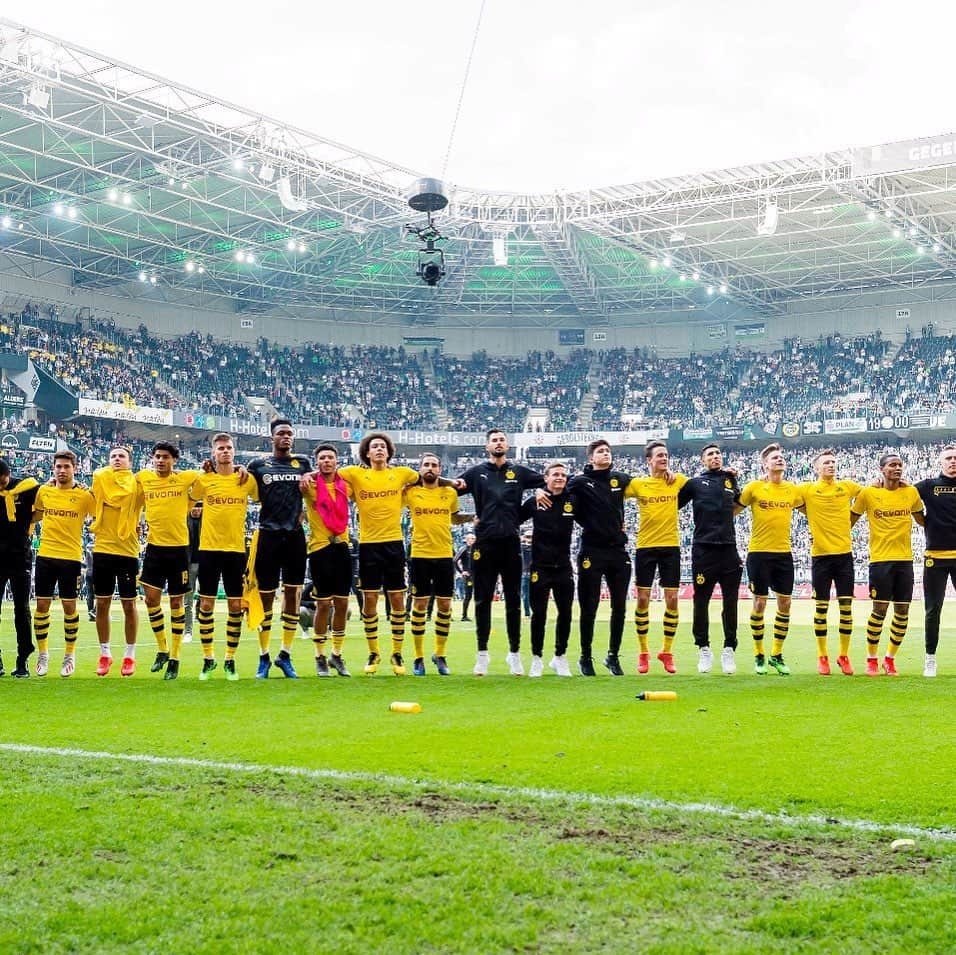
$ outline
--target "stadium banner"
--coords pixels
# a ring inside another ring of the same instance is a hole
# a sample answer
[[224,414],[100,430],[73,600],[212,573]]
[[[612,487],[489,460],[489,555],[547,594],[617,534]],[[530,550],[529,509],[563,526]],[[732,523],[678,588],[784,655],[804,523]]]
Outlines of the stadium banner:
[[749,323],[751,324],[737,325],[734,328],[734,335],[739,338],[764,336],[766,333],[766,323]]
[[714,340],[723,340],[726,336],[726,324],[722,323],[715,324],[710,324],[705,326],[705,330],[709,339]]
[[956,418],[955,414],[907,413],[897,413],[878,416],[868,419],[866,431],[898,431],[952,428]]
[[[512,445],[516,448],[547,447],[585,447],[593,441],[600,439],[607,440],[612,446],[631,445],[642,445],[651,440],[667,441],[670,431],[665,428],[626,431],[622,432],[608,431],[525,432],[512,435]],[[485,445],[485,437],[482,433],[480,444]]]
[[942,165],[956,165],[956,137],[951,134],[907,140],[876,146],[853,149],[851,167],[853,177],[858,177]]
[[57,437],[28,432],[5,432],[0,437],[0,451],[10,451],[17,450],[51,454],[56,451],[61,443]]
[[864,432],[867,430],[867,418],[853,417],[855,418],[831,419],[824,420],[824,433],[836,435],[842,434]]
[[691,441],[712,440],[714,436],[714,430],[711,428],[686,428],[682,429],[672,429],[669,434],[669,440],[673,443],[677,444],[683,441]]
[[138,405],[134,403],[129,404],[79,398],[77,415],[114,420],[121,420],[140,423],[172,426],[174,422],[174,414],[172,410]]
[[26,397],[20,390],[5,389],[0,394],[0,405],[8,409],[21,409],[25,408],[26,402]]

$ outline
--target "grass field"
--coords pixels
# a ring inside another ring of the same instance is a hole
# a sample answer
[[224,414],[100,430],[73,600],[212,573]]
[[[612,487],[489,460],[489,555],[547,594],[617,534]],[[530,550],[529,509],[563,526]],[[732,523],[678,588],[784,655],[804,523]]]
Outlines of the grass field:
[[[255,640],[245,633],[239,657],[240,683],[198,682],[199,644],[185,647],[182,677],[174,684],[147,673],[154,646],[144,618],[137,676],[96,679],[93,624],[81,625],[79,669],[72,679],[0,680],[0,787],[4,796],[0,846],[0,951],[213,951],[470,952],[953,951],[956,947],[956,633],[944,626],[936,681],[922,678],[921,605],[915,605],[897,680],[816,676],[809,602],[797,602],[788,653],[794,676],[752,675],[747,640],[741,640],[737,676],[697,675],[689,631],[690,607],[683,607],[675,675],[521,680],[505,675],[503,623],[496,619],[491,676],[474,679],[472,624],[454,624],[449,658],[455,675],[395,678],[385,668],[375,677],[319,680],[313,676],[311,643],[297,639],[293,654],[302,680],[254,681]],[[344,655],[358,675],[364,658],[364,643],[353,620]],[[677,689],[675,703],[640,703],[634,695],[642,689]],[[855,664],[862,670],[864,604],[856,605]],[[0,628],[0,645],[9,668],[14,642],[8,611]],[[63,632],[54,614],[50,672],[58,672]],[[424,709],[416,716],[388,712],[392,700],[417,700]],[[890,848],[900,835],[914,840],[912,848]],[[628,670],[633,670],[633,635],[628,631]],[[956,625],[956,608],[946,607],[944,621]]]

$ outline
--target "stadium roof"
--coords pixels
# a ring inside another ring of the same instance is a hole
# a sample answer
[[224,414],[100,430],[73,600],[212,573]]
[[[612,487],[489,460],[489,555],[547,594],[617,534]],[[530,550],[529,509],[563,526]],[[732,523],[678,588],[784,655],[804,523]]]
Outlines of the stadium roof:
[[[433,290],[415,277],[419,244],[404,227],[423,220],[405,203],[408,184],[430,172],[411,170],[251,112],[0,18],[0,250],[70,267],[76,286],[171,300],[228,300],[237,310],[299,315],[316,308],[405,316],[410,324],[599,325],[666,309],[701,318],[719,301],[755,315],[779,315],[805,299],[919,288],[956,281],[956,136],[862,150],[851,150],[615,187],[542,195],[487,192],[449,184],[450,206],[438,215],[448,276]],[[493,240],[503,238],[508,264],[494,264]]]

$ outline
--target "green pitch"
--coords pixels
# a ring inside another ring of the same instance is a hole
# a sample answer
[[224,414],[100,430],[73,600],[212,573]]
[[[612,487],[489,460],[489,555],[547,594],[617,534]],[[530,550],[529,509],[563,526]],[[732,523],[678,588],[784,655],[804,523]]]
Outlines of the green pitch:
[[[185,646],[180,680],[170,683],[148,672],[155,647],[143,614],[137,674],[128,680],[114,673],[98,680],[93,624],[82,623],[77,673],[61,680],[62,626],[54,611],[50,677],[0,681],[0,785],[4,794],[0,844],[0,950],[17,952],[132,951],[544,952],[943,951],[956,948],[956,706],[956,606],[946,606],[937,679],[922,678],[921,604],[915,605],[896,680],[816,676],[809,602],[796,602],[787,653],[793,676],[753,676],[743,603],[737,676],[697,675],[686,604],[675,649],[679,674],[636,676],[633,628],[625,634],[627,677],[517,679],[506,674],[503,621],[496,616],[491,676],[474,679],[473,624],[455,622],[449,647],[452,677],[395,678],[386,664],[374,678],[361,675],[366,646],[353,619],[344,651],[353,679],[314,677],[312,643],[298,638],[292,654],[301,679],[255,681],[255,635],[245,632],[237,663],[242,680],[199,682],[199,642]],[[862,671],[865,603],[855,609],[854,664]],[[676,703],[640,703],[634,697],[641,689],[675,689]],[[0,641],[9,670],[15,645],[6,604]],[[388,712],[394,699],[421,702],[418,716]],[[660,640],[660,605],[654,605],[652,650]],[[219,615],[216,653],[222,659],[224,620]],[[596,655],[606,644],[606,623],[597,630]],[[900,836],[914,840],[913,847],[890,848]]]

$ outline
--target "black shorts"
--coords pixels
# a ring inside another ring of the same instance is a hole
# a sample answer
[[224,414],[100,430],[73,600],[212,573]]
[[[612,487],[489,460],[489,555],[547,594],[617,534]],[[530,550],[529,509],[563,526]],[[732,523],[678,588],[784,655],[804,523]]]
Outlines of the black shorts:
[[792,553],[766,552],[750,552],[747,557],[746,564],[749,581],[749,589],[754,596],[766,597],[771,589],[776,594],[782,596],[792,596],[795,574]]
[[813,597],[819,600],[829,600],[831,591],[831,584],[835,586],[837,597],[854,597],[854,568],[852,554],[847,553],[836,555],[826,555],[813,557],[811,561],[811,577]]
[[244,587],[244,577],[247,561],[246,554],[242,552],[209,550],[198,552],[198,592],[201,597],[218,597],[220,578],[227,598],[238,598],[242,596]]
[[348,544],[344,542],[330,544],[308,555],[308,561],[315,599],[327,599],[333,597],[348,597],[351,591],[352,579],[352,560]]
[[189,546],[162,546],[147,544],[144,556],[142,570],[140,574],[140,584],[161,590],[165,589],[170,596],[181,596],[188,590],[189,572]]
[[260,530],[255,563],[255,572],[260,592],[271,593],[277,590],[281,579],[283,585],[300,587],[304,584],[306,559],[306,541],[304,531],[300,528],[294,530]]
[[869,577],[870,597],[875,601],[906,603],[911,602],[914,588],[914,570],[912,561],[884,561],[869,564]]
[[137,592],[137,579],[139,568],[138,560],[134,557],[105,553],[93,553],[93,576],[94,592],[97,597],[112,597],[116,589],[121,599],[135,599]]
[[452,558],[427,558],[411,557],[409,564],[409,578],[412,596],[421,597],[431,597],[452,598],[454,590],[454,564]]
[[52,598],[56,589],[61,600],[74,600],[78,596],[81,577],[81,562],[71,560],[47,557],[37,555],[34,571],[34,589],[36,598]]
[[359,543],[359,590],[376,592],[383,588],[387,592],[405,591],[405,568],[406,564],[404,547],[401,541],[376,543]]
[[678,589],[680,584],[680,547],[648,547],[636,549],[634,561],[634,581],[637,588],[650,589],[653,585],[656,571],[659,574],[660,584],[663,589]]

